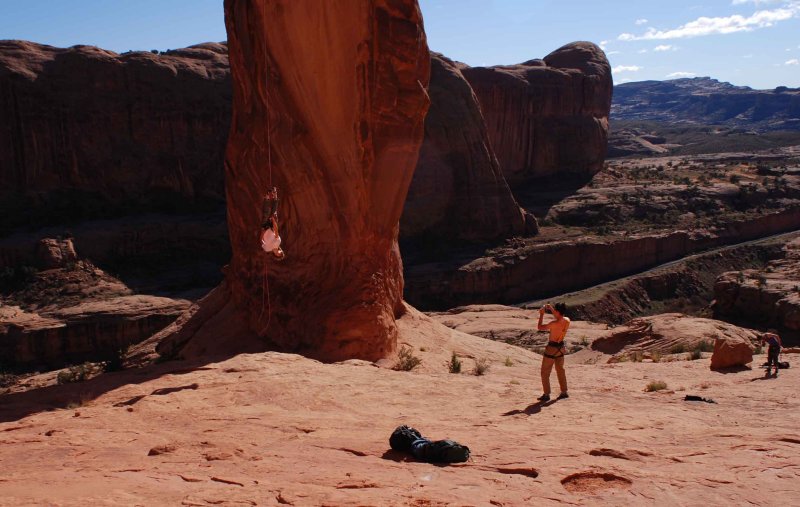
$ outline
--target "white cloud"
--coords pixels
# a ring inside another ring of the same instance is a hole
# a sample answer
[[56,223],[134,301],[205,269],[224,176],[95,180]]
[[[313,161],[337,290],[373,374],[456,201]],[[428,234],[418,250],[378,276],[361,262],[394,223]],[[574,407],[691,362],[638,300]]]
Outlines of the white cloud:
[[635,21],[635,25],[640,26],[648,23],[648,20],[644,18],[640,18]]
[[605,55],[609,56],[619,54],[621,54],[621,51],[609,51],[605,53],[607,54]]
[[616,84],[622,84],[633,81],[631,78],[621,78],[623,79],[616,80]]
[[628,33],[624,33],[618,36],[618,40],[626,41],[645,40],[662,40],[686,38],[719,34],[727,34],[758,29],[772,26],[776,23],[797,17],[800,13],[800,2],[793,1],[780,8],[769,10],[758,11],[750,16],[733,15],[725,17],[702,17],[673,29],[665,30],[657,30],[651,27],[643,35],[636,35]]
[[643,54],[648,52],[648,50],[646,49],[641,49],[636,52],[639,54]]
[[659,52],[670,51],[670,50],[674,51],[677,50],[677,47],[672,45],[659,45],[654,48],[654,51]]
[[785,0],[732,0],[732,5],[740,5],[750,3],[757,5],[773,4],[781,2]]
[[613,68],[612,69],[612,73],[631,72],[636,72],[644,68],[639,66],[633,65],[628,66],[622,65],[620,65]]
[[800,65],[800,60],[796,59],[791,59],[787,61],[783,64],[788,66],[791,65]]
[[603,50],[605,50],[608,43],[608,41],[606,40],[604,40],[599,43],[599,47]]
[[666,78],[673,79],[683,78],[687,78],[696,76],[696,73],[691,72],[677,71],[679,72],[674,72],[667,75],[666,74]]

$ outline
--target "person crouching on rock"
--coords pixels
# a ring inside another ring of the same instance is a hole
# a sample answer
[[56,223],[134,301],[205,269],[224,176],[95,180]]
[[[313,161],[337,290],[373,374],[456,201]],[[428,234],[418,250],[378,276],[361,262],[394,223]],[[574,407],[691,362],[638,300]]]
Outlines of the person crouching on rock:
[[[561,391],[557,399],[568,399],[567,383],[564,365],[564,357],[566,353],[564,340],[571,321],[564,316],[566,305],[560,302],[553,306],[547,304],[539,309],[538,331],[549,331],[549,340],[543,354],[541,369],[542,384],[544,394],[537,399],[542,402],[549,401],[551,389],[550,384],[550,376],[554,365],[555,367]],[[542,323],[545,312],[553,314],[554,320],[546,324]]]
[[775,329],[769,329],[767,333],[764,333],[761,337],[761,341],[768,346],[768,358],[766,375],[769,377],[772,365],[774,365],[775,369],[774,377],[778,377],[779,362],[779,358],[782,346],[782,342]]

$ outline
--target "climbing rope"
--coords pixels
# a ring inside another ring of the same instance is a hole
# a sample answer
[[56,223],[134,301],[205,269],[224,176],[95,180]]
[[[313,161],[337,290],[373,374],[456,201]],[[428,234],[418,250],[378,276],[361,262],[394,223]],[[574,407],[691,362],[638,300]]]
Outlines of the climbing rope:
[[[269,105],[269,77],[268,56],[267,41],[265,36],[264,41],[264,70],[265,80],[264,95],[266,122],[266,128],[268,164],[268,178],[270,191],[273,189],[271,151],[271,123]],[[268,269],[269,263],[265,258],[264,265],[264,275],[262,287],[262,297],[261,312],[257,323],[261,324],[266,302],[267,315],[267,323],[259,334],[265,333],[269,328],[271,321],[271,305],[269,288]]]

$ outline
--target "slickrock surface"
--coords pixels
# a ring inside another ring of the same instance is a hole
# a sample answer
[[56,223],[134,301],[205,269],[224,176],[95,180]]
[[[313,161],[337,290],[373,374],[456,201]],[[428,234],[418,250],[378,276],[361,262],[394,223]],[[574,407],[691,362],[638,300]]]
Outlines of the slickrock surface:
[[[757,332],[716,320],[692,317],[676,313],[670,313],[634,319],[625,325],[614,329],[606,336],[592,342],[591,348],[613,356],[611,360],[627,359],[632,353],[658,353],[662,355],[689,352],[703,344],[709,349],[718,340],[729,341],[733,344],[744,344],[751,349],[757,338]],[[752,350],[748,361],[737,365],[743,366],[752,360]]]
[[159,54],[141,51],[122,54],[90,46],[59,48],[23,41],[0,41],[0,179],[3,183],[0,195],[4,213],[0,220],[0,234],[20,225],[39,225],[69,218],[78,219],[161,209],[188,209],[207,204],[219,206],[223,198],[222,172],[224,144],[230,126],[230,75],[226,45],[207,43]]
[[477,99],[455,62],[438,53],[431,53],[431,79],[428,92],[431,99],[431,106],[425,119],[425,135],[401,220],[401,238],[419,246],[420,242],[437,243],[451,243],[459,241],[491,241],[536,231],[535,218],[522,211],[510,191],[491,146]]
[[784,257],[769,263],[765,269],[739,271],[725,273],[719,277],[715,285],[716,306],[715,311],[719,315],[731,318],[750,319],[761,324],[794,331],[800,331],[800,239],[796,239],[784,247]]
[[470,83],[480,103],[492,145],[511,188],[526,179],[558,175],[588,177],[601,170],[606,156],[608,133],[608,121],[613,87],[610,66],[602,49],[589,42],[575,42],[562,47],[540,60],[532,60],[518,65],[506,66],[463,68],[462,72]]
[[[400,323],[402,338],[424,362],[417,372],[390,371],[359,360],[327,365],[295,355],[275,353],[252,354],[206,363],[169,362],[138,370],[103,375],[90,381],[3,396],[0,408],[0,459],[5,465],[0,487],[4,505],[199,505],[218,504],[245,505],[550,505],[563,504],[664,505],[794,504],[799,491],[800,402],[788,392],[800,379],[797,369],[784,370],[778,379],[765,380],[759,371],[718,374],[708,369],[708,360],[664,363],[577,364],[579,353],[568,359],[571,399],[540,405],[533,404],[540,388],[537,355],[510,346],[424,326],[424,318],[413,313],[418,322]],[[444,467],[414,462],[389,450],[388,436],[399,424],[410,424],[432,438],[451,438],[469,446],[473,455],[468,463]],[[484,376],[448,374],[445,363],[451,351],[489,357],[492,366]],[[667,382],[667,390],[647,394],[643,388],[654,379]],[[713,398],[717,405],[682,401],[687,393]],[[503,366],[503,357],[511,357],[513,366]]]
[[[245,350],[244,342],[257,334],[274,348],[328,360],[383,357],[396,349],[396,319],[402,312],[403,275],[397,240],[398,224],[421,144],[429,100],[425,90],[430,75],[430,58],[421,16],[416,0],[338,0],[321,9],[315,0],[245,1],[227,0],[225,6],[234,92],[232,128],[226,154],[226,194],[232,256],[223,285],[202,302],[195,318],[166,340],[159,350],[167,354],[180,353],[188,341],[229,350]],[[260,249],[262,198],[271,185],[281,191],[281,234],[287,257],[281,264]]]

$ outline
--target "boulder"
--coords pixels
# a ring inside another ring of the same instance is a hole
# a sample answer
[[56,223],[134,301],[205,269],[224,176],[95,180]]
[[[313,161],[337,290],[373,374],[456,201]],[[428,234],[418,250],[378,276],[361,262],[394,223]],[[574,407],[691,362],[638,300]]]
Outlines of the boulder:
[[71,238],[62,239],[44,238],[39,241],[37,251],[38,255],[39,265],[42,269],[46,269],[61,268],[70,263],[77,262],[77,255]]
[[485,118],[489,137],[506,178],[512,188],[529,179],[562,175],[568,175],[587,178],[602,169],[607,150],[608,124],[612,93],[612,79],[610,66],[603,51],[591,42],[575,42],[562,47],[540,60],[533,60],[517,65],[486,67],[462,68],[462,72],[474,90]]
[[743,367],[747,365],[753,361],[753,356],[754,348],[752,344],[752,340],[742,336],[726,336],[717,338],[715,341],[713,353],[711,359],[711,369],[715,370],[728,368]]
[[536,226],[535,218],[520,209],[505,180],[490,144],[483,116],[474,93],[456,63],[437,53],[431,55],[431,79],[429,89],[431,105],[425,120],[425,135],[401,220],[401,239],[416,245],[427,242],[441,243],[490,241],[535,232]]
[[[430,61],[420,10],[415,0],[332,0],[323,8],[314,0],[226,0],[225,9],[233,84],[233,117],[226,157],[226,195],[232,255],[224,283],[216,289],[169,336],[161,336],[157,349],[160,354],[184,356],[229,354],[260,347],[291,351],[331,362],[353,358],[374,360],[393,353],[397,336],[396,318],[404,311],[402,266],[397,241],[398,225],[424,133]],[[281,194],[281,234],[287,259],[280,263],[259,248],[260,210],[264,193],[274,185]]]

